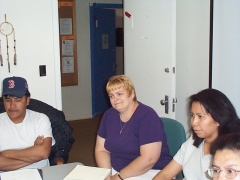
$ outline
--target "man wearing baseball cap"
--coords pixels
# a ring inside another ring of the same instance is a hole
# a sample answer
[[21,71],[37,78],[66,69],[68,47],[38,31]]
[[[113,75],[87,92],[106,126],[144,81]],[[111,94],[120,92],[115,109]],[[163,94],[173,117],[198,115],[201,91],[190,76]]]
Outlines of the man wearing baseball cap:
[[0,114],[0,171],[7,171],[19,169],[30,168],[41,168],[49,165],[48,158],[51,150],[51,146],[55,143],[52,133],[51,123],[46,115],[27,109],[26,108],[30,101],[30,95],[27,82],[24,78],[20,77],[10,77],[3,80],[3,88],[2,95],[6,112]]

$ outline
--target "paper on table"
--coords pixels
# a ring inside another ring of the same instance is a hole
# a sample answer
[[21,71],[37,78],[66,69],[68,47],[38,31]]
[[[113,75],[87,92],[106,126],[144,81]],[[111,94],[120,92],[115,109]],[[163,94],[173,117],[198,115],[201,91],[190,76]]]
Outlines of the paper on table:
[[110,169],[102,168],[93,167],[87,166],[78,165],[63,179],[66,180],[103,180],[109,175],[111,170]]
[[9,172],[0,173],[0,180],[42,180],[42,178],[40,174],[39,173],[38,169],[23,169],[23,170],[7,171]]

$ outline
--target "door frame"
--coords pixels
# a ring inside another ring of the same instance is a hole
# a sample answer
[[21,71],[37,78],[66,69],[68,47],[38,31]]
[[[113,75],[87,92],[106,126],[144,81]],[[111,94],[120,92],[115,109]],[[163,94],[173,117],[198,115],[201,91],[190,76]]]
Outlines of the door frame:
[[[92,99],[92,115],[94,118],[95,114],[95,108],[94,104],[95,100],[93,95],[95,90],[94,75],[93,67],[94,55],[95,51],[94,53],[93,35],[93,33],[92,29],[95,24],[95,21],[94,23],[91,17],[90,20],[90,47],[91,65],[91,81]],[[93,15],[93,12],[94,8],[110,8],[114,9],[121,8],[123,9],[123,4],[117,4],[99,3],[90,3],[89,6],[90,17],[94,16]]]

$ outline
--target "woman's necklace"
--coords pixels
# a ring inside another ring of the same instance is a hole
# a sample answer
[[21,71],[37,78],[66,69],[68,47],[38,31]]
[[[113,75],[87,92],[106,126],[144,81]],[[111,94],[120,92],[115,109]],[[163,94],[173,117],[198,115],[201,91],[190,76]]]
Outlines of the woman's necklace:
[[123,127],[121,121],[121,120],[120,118],[120,125],[121,129],[120,130],[120,134],[121,134],[128,121],[124,123]]
[[124,125],[122,125],[121,117],[120,120],[120,128],[121,126],[120,130],[120,134],[121,134],[127,123],[130,121],[133,114],[138,106],[138,103],[137,103],[134,108],[132,113],[128,121],[124,122]]

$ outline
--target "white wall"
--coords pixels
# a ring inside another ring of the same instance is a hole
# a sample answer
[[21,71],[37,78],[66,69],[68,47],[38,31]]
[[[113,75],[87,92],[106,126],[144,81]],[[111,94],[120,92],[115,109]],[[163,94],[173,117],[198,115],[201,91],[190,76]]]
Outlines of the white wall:
[[90,39],[90,32],[89,3],[105,3],[118,4],[122,4],[122,0],[76,0],[76,9],[77,41],[77,49],[78,55],[77,53],[78,63],[78,85],[74,86],[62,87],[62,92],[63,110],[65,114],[67,120],[74,120],[88,118],[92,117],[92,110],[91,87],[91,74]]
[[240,1],[234,0],[219,0],[214,2],[213,37],[213,66],[212,87],[218,89],[227,95],[232,102],[235,107],[237,111],[238,115],[240,115],[240,100],[239,96],[240,90],[240,70],[239,72],[240,66]]
[[[13,65],[13,36],[9,34],[9,52],[11,68],[11,72],[9,74],[7,63],[6,37],[0,34],[1,44],[4,63],[4,66],[0,66],[0,87],[2,93],[2,80],[7,77],[12,76],[20,76],[27,79],[32,97],[43,101],[59,109],[62,109],[61,94],[60,77],[59,54],[59,46],[58,21],[56,21],[58,16],[58,4],[57,0],[27,0],[23,1],[15,0],[9,1],[0,1],[0,21],[1,23],[5,21],[4,14],[7,14],[7,21],[11,23],[15,29],[17,60],[17,66]],[[46,72],[47,76],[41,77],[39,75],[39,65],[46,65]]]

